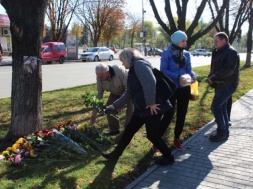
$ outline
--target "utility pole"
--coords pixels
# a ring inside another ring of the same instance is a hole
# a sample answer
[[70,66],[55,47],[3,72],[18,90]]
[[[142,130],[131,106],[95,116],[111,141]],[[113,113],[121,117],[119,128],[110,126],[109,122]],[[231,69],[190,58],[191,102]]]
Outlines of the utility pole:
[[144,9],[143,0],[142,1],[142,35],[143,33],[142,38],[142,46],[144,49],[144,53],[146,57],[147,55],[147,51],[145,43],[146,41],[146,33],[144,25],[144,14],[146,11]]

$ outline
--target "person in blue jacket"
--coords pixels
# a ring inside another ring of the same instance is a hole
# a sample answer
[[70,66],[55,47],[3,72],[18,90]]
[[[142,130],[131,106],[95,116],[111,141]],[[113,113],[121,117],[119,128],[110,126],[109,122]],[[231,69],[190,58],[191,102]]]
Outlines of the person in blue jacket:
[[187,36],[185,32],[178,30],[171,35],[171,39],[172,43],[168,47],[162,54],[160,68],[161,71],[172,79],[175,83],[177,88],[175,94],[169,99],[173,107],[173,111],[166,112],[163,118],[161,123],[162,131],[162,135],[164,134],[172,119],[174,114],[176,108],[176,121],[174,133],[174,139],[173,144],[178,150],[182,150],[182,148],[180,140],[180,136],[183,130],[185,122],[185,118],[187,113],[190,96],[190,83],[196,81],[196,74],[192,71],[191,62],[191,56],[189,52],[185,50],[187,43]]

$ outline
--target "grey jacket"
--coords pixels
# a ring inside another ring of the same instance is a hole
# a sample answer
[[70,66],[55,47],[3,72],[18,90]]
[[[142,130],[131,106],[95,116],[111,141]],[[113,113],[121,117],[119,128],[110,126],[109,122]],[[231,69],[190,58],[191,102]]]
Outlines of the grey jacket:
[[[123,106],[127,101],[131,99],[134,105],[134,114],[137,115],[145,117],[143,116],[150,116],[150,109],[146,107],[148,106],[156,104],[157,104],[156,99],[156,80],[152,70],[153,68],[150,63],[146,61],[143,59],[136,59],[131,63],[128,76],[127,90],[122,97],[112,104],[116,107],[114,108],[119,108]],[[160,105],[160,111],[161,113],[171,108],[170,102],[166,101]]]

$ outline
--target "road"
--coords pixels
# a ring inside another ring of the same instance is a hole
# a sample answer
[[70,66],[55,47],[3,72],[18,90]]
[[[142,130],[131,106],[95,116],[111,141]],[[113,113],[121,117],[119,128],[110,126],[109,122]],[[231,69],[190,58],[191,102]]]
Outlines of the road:
[[[96,82],[95,70],[95,66],[101,62],[66,62],[63,64],[54,63],[50,65],[42,65],[42,92],[49,91],[60,89],[63,89],[78,86],[92,84]],[[1,80],[0,89],[0,98],[7,98],[11,96],[11,90],[12,66],[0,66],[0,82]],[[202,66],[210,64],[211,57],[192,57],[192,67]],[[151,62],[154,67],[159,68],[160,64],[160,57],[156,56],[157,57],[146,57]],[[112,65],[116,64],[121,65],[122,63],[117,59],[110,62],[108,61],[102,61],[108,65]],[[246,53],[240,54],[242,60],[246,60]]]

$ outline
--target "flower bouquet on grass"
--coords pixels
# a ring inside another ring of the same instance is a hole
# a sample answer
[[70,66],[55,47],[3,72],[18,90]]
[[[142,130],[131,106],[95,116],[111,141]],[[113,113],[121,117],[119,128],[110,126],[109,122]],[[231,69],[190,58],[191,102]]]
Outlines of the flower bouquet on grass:
[[25,138],[19,138],[12,146],[7,148],[6,150],[2,152],[2,154],[6,160],[7,160],[14,163],[19,163],[21,162],[23,158],[28,157],[36,157],[36,156],[30,142]]
[[7,160],[13,163],[18,164],[34,158],[50,160],[53,162],[54,160],[58,161],[65,160],[82,159],[86,158],[88,154],[88,150],[93,149],[97,150],[98,149],[102,150],[106,147],[109,147],[113,142],[101,136],[95,128],[86,128],[82,131],[79,130],[71,120],[66,123],[62,123],[58,124],[52,129],[44,129],[40,131],[37,131],[25,137],[19,138],[13,145],[2,152],[3,159]]
[[[48,129],[44,129],[31,134],[16,141],[16,143],[2,152],[2,158],[0,156],[0,159],[4,159],[8,160],[14,163],[19,163],[23,160],[34,158],[57,160],[82,159],[88,156],[88,150],[98,150],[103,151],[107,148],[112,146],[114,142],[108,138],[102,135],[100,131],[93,126],[83,125],[77,127],[71,120],[66,123],[60,123],[54,126],[54,128],[50,130]],[[90,93],[83,95],[85,107],[91,107],[96,110],[101,115],[105,115],[105,107],[103,106],[104,102],[103,99],[97,99],[97,92]],[[117,118],[117,115],[111,115],[116,118]]]
[[88,124],[85,124],[77,126],[71,121],[70,121],[65,124],[57,124],[54,128],[56,129],[67,137],[72,139],[72,140],[76,142],[84,148],[84,149],[89,150],[98,150],[102,151],[106,148],[110,147],[113,143],[112,141],[102,135],[101,136],[101,132],[93,126],[89,126]]

